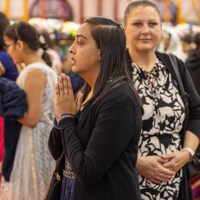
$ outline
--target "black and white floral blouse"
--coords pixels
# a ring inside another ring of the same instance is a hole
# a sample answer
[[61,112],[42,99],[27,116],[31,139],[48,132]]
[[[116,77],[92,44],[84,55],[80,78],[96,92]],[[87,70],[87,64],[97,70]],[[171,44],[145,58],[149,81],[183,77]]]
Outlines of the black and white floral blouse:
[[[183,126],[185,115],[185,109],[180,95],[177,88],[177,83],[172,77],[171,73],[167,69],[160,60],[157,59],[152,71],[146,72],[135,63],[132,63],[133,70],[132,74],[135,86],[142,100],[144,109],[144,114],[142,118],[143,122],[142,130],[139,145],[139,156],[151,156],[155,155],[158,156],[176,151],[181,148],[180,132]],[[167,182],[164,182],[160,185],[155,184],[145,178],[139,174],[139,178],[141,194],[143,200],[159,200],[163,199],[172,200],[177,199],[179,190],[180,183],[182,175],[182,170],[175,175],[173,179]]]

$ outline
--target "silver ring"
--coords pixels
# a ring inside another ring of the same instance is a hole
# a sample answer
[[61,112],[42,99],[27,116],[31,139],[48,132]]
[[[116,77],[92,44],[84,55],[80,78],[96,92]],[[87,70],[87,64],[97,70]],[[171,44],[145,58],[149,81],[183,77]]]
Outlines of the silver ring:
[[64,90],[64,93],[68,94],[70,92],[68,90]]

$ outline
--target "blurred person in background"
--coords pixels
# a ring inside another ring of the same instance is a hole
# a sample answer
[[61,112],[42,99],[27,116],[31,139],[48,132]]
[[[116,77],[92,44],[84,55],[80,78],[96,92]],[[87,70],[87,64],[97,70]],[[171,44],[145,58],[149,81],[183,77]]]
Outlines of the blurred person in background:
[[[47,189],[51,174],[55,166],[55,163],[48,149],[48,141],[50,129],[52,128],[52,120],[54,113],[54,92],[56,80],[56,73],[51,68],[51,60],[46,51],[46,47],[43,40],[40,38],[38,33],[33,26],[25,22],[21,22],[8,26],[4,33],[5,46],[7,47],[7,51],[11,56],[16,64],[24,63],[25,67],[21,72],[17,80],[19,87],[25,91],[28,104],[28,110],[23,117],[18,120],[22,125],[16,150],[14,163],[9,182],[5,183],[8,187],[8,193],[5,197],[6,200],[42,200]],[[38,56],[38,51],[41,47],[44,53]]]
[[194,36],[193,43],[194,41],[195,47],[193,50],[190,50],[188,57],[186,60],[186,65],[193,80],[195,86],[197,90],[199,95],[200,95],[200,33],[196,33]]
[[184,36],[180,37],[183,51],[186,55],[186,59],[187,59],[189,54],[190,54],[190,50],[191,51],[195,48],[194,45],[193,41],[193,37],[192,33],[190,34],[185,34]]
[[187,56],[183,51],[183,49],[182,45],[181,40],[178,34],[174,28],[169,26],[163,26],[162,33],[162,40],[161,40],[159,45],[158,46],[158,51],[166,53],[171,53],[175,55],[180,59],[184,61],[186,61],[185,60]]

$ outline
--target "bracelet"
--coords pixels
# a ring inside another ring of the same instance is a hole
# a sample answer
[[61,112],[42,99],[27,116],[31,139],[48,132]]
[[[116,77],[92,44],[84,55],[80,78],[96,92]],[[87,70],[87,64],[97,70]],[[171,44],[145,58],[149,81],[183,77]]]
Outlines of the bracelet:
[[65,118],[74,118],[76,117],[72,114],[68,113],[63,113],[59,115],[60,116],[55,117],[53,122],[54,126],[56,129],[60,129],[60,128],[58,124],[60,121],[61,120]]
[[59,123],[62,119],[69,118],[73,118],[74,120],[75,117],[71,115],[64,115],[62,116],[57,119],[57,123]]
[[60,129],[60,128],[57,123],[57,117],[55,117],[53,121],[54,126],[56,129]]
[[72,114],[70,113],[62,113],[57,117],[60,118],[63,116],[70,116],[74,118],[76,117]]
[[191,148],[187,147],[184,148],[182,148],[181,151],[188,151],[190,155],[190,156],[191,160],[190,158],[191,161],[195,153]]
[[70,113],[61,113],[57,118],[57,122],[58,124],[60,120],[65,118],[72,117],[70,118],[74,118],[76,117],[72,114]]

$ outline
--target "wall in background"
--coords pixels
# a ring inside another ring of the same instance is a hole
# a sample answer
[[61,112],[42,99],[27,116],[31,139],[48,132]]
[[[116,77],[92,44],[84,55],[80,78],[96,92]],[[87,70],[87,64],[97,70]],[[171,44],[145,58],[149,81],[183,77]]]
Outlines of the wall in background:
[[[131,0],[67,0],[72,9],[73,14],[73,18],[75,22],[82,22],[86,18],[90,16],[98,16],[98,15],[111,18],[118,21],[123,21],[123,13],[126,7]],[[189,22],[200,23],[200,0],[154,0],[158,2],[161,8],[162,14],[166,16],[169,2],[173,2],[177,8],[177,12],[178,22],[182,22],[186,21]],[[0,10],[4,12],[12,19],[21,19],[25,20],[29,18],[30,13],[29,12],[31,7],[36,0],[0,0]],[[37,0],[41,5],[46,1],[48,5],[52,4],[53,9],[59,14],[61,11],[58,5],[59,0]],[[42,15],[42,11],[38,7],[40,15]]]

